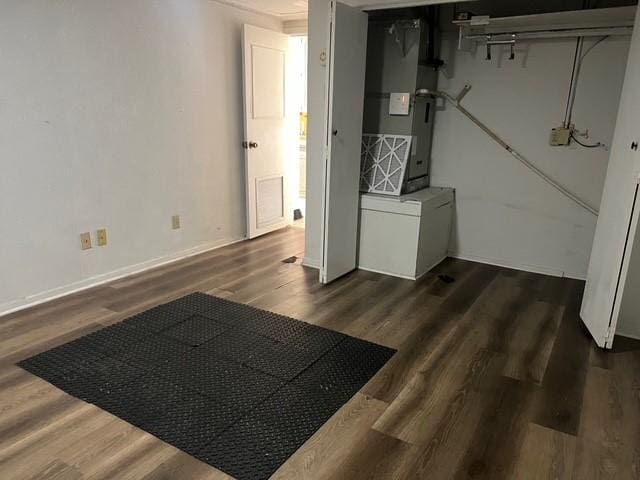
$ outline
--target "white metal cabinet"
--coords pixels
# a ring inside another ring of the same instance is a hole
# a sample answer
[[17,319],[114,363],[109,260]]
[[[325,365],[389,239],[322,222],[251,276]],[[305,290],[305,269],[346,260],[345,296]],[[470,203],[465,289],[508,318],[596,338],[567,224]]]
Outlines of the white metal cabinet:
[[370,194],[361,194],[358,268],[399,277],[415,280],[441,262],[447,255],[451,229],[454,200],[454,191],[450,188],[438,188],[432,187],[398,197]]

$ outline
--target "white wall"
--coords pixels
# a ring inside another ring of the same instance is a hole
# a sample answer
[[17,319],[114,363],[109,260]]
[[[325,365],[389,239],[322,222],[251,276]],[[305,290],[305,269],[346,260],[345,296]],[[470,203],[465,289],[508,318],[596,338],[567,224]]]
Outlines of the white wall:
[[[546,273],[581,278],[585,278],[597,218],[554,190],[529,171],[454,108],[448,106],[436,114],[432,160],[432,185],[456,187],[456,216],[450,254],[460,257]],[[540,168],[592,205],[599,206],[609,153],[601,149],[584,149],[574,145],[567,147],[551,147],[548,143],[550,129],[563,121],[575,45],[575,39],[559,39],[522,42],[517,49],[515,61],[508,61],[506,48],[501,52],[494,46],[493,61],[486,61],[482,50],[472,53],[457,51],[455,34],[446,34],[442,55],[447,64],[440,74],[439,89],[455,94],[468,82],[473,87],[462,104]],[[629,43],[629,37],[611,37],[595,47],[585,59],[580,77],[573,118],[579,129],[589,128],[593,141],[611,142],[625,69]]]
[[[242,142],[241,25],[245,22],[281,31],[281,22],[207,0],[5,0],[0,7],[0,168],[0,312],[155,263],[245,237],[245,204]],[[108,227],[109,246],[81,252],[78,233]],[[181,214],[182,230],[171,231],[171,215]]]

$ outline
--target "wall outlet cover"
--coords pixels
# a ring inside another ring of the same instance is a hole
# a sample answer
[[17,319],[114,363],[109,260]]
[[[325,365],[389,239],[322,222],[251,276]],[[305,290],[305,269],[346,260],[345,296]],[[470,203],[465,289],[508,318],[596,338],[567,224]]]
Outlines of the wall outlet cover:
[[180,217],[179,215],[176,215],[172,216],[172,227],[174,230],[179,229],[181,228]]
[[108,242],[107,234],[107,230],[105,229],[100,229],[98,230],[97,231],[97,242],[98,246],[106,246]]
[[80,234],[81,246],[82,250],[87,250],[92,248],[90,232],[85,232]]

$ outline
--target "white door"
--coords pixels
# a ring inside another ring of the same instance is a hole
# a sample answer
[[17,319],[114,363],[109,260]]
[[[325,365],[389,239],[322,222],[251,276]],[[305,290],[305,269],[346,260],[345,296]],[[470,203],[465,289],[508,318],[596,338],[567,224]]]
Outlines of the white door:
[[244,108],[245,130],[245,161],[247,216],[247,234],[250,239],[283,227],[292,222],[287,191],[285,133],[285,85],[287,62],[288,36],[280,33],[244,24],[243,41]]
[[581,311],[581,317],[597,344],[601,347],[611,348],[620,309],[620,304],[624,290],[632,246],[634,241],[640,208],[640,198],[638,194],[638,181],[640,173],[640,122],[640,46],[640,8],[636,20],[618,116],[591,256],[586,286]]
[[327,120],[325,125],[326,151],[324,170],[323,209],[322,237],[323,243],[320,279],[321,283],[328,283],[356,268],[358,235],[359,201],[359,181],[365,74],[368,14],[332,0],[328,53],[328,93]]

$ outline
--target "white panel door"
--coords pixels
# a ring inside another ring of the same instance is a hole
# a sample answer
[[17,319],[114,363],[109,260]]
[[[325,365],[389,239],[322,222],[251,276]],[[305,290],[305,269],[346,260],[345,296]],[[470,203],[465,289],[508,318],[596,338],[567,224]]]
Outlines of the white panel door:
[[290,223],[291,217],[287,192],[285,133],[285,83],[287,63],[288,36],[280,33],[244,24],[243,41],[244,108],[245,130],[245,140],[243,144],[245,151],[246,192],[247,210],[247,236],[253,238],[283,227]]
[[640,124],[638,120],[640,116],[640,8],[636,17],[636,27],[634,31],[614,137],[594,240],[581,312],[581,317],[597,344],[601,347],[611,348],[620,309],[620,304],[625,285],[631,251],[636,233],[640,203],[638,196],[638,181],[640,173]]
[[328,102],[325,135],[327,143],[324,169],[323,214],[322,234],[323,238],[322,260],[320,272],[320,282],[327,283],[355,269],[358,237],[359,199],[359,181],[364,93],[368,14],[332,0],[331,5],[329,57],[328,55]]

